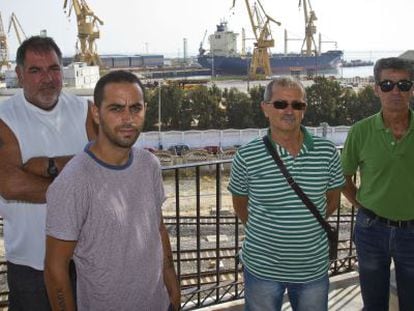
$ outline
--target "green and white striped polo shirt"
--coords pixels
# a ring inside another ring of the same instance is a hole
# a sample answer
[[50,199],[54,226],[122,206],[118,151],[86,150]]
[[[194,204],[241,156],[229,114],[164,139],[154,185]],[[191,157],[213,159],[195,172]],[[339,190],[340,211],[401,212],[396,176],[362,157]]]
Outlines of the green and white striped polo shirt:
[[[266,148],[261,138],[258,138],[239,148],[233,161],[228,189],[234,196],[248,196],[248,219],[245,229],[245,238],[242,249],[242,261],[249,271],[259,277],[270,280],[301,283],[316,280],[324,276],[329,268],[327,235],[318,222],[294,191],[289,185]],[[291,175],[316,206],[322,215],[326,215],[326,191],[344,186],[344,178],[342,172],[339,155],[334,144],[327,140],[310,134],[303,126],[304,143],[298,155],[294,158],[282,147],[276,144],[277,150]]]

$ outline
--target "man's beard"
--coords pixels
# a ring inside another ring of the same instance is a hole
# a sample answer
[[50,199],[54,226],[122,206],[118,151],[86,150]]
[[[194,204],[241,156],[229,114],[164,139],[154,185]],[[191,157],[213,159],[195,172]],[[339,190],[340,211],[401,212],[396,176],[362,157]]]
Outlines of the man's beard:
[[[125,148],[130,148],[134,145],[138,138],[142,130],[142,126],[140,127],[129,125],[122,125],[114,128],[114,130],[110,130],[103,121],[102,123],[101,121],[102,131],[103,133],[112,144],[118,147]],[[130,137],[124,138],[119,135],[116,135],[123,129],[134,129],[135,131],[134,135]]]

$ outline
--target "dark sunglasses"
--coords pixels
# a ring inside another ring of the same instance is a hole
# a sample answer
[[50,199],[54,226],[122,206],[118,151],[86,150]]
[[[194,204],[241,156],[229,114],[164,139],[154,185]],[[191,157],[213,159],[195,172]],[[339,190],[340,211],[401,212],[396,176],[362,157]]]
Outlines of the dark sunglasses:
[[[288,107],[289,103],[288,101],[284,100],[277,100],[268,104],[272,104],[275,109],[285,109]],[[305,102],[297,101],[292,101],[290,104],[293,110],[304,110],[306,106],[306,104]]]
[[379,86],[382,92],[389,92],[393,90],[396,84],[397,85],[398,89],[403,92],[408,92],[411,88],[413,86],[413,82],[408,80],[401,80],[397,82],[394,82],[390,80],[384,80],[377,83]]

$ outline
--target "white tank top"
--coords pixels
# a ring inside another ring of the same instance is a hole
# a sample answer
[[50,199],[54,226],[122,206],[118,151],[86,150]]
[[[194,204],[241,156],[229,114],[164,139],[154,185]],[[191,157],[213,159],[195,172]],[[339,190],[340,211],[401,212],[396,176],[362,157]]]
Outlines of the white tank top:
[[[68,155],[72,155],[81,151],[88,141],[86,129],[87,103],[78,97],[62,92],[57,105],[50,111],[44,111],[26,101],[22,90],[19,93],[0,104],[0,117],[16,136],[19,146],[23,163],[32,158],[41,156],[54,157]],[[28,266],[38,270],[44,270],[46,204],[38,204],[14,201],[6,201],[0,195],[0,214],[3,218],[4,226],[4,241],[7,260],[13,263]]]

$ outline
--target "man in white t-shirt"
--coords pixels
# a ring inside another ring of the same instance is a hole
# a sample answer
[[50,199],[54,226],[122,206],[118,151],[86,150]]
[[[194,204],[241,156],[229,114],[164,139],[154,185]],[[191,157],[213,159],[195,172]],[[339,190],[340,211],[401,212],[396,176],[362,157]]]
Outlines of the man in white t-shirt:
[[88,140],[94,137],[94,125],[86,102],[75,96],[62,92],[62,53],[52,38],[35,36],[24,41],[17,50],[16,63],[16,71],[19,82],[23,89],[0,105],[0,214],[4,223],[4,235],[8,273],[9,299],[9,310],[50,310],[43,278],[45,249],[46,191],[53,180],[72,156],[83,149]]

